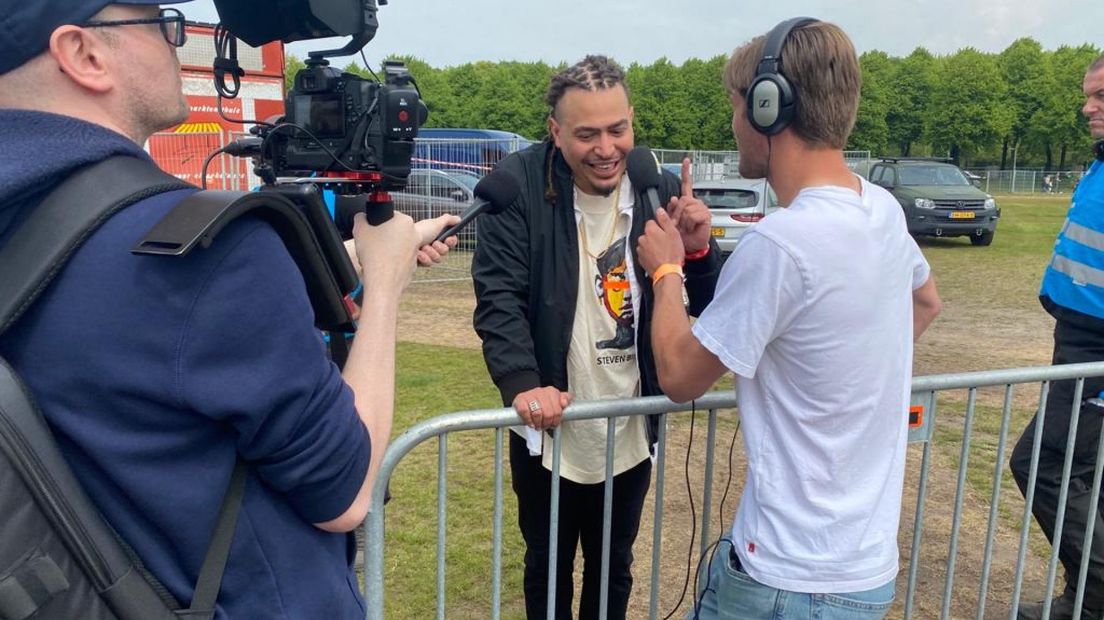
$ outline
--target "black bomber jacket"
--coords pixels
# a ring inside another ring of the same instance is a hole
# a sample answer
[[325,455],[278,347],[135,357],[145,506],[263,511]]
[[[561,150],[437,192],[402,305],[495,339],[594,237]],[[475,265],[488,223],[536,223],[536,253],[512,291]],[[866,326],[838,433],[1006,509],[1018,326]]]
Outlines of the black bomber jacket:
[[[522,187],[518,199],[500,214],[479,219],[471,272],[476,296],[474,327],[481,340],[485,362],[505,406],[510,406],[517,394],[536,387],[553,386],[562,391],[568,390],[567,358],[576,305],[579,266],[572,172],[560,153],[549,140],[511,154],[497,166],[513,174]],[[636,258],[636,245],[646,222],[656,217],[634,187],[635,200],[629,243],[633,256],[635,276],[643,295],[636,303],[637,321],[636,345],[642,396],[661,395],[651,344],[650,329],[654,297],[650,279],[646,277]],[[710,252],[702,259],[687,261],[684,267],[690,315],[697,316],[712,299],[722,260],[716,242],[710,239]],[[681,184],[675,175],[664,171],[658,194],[663,205],[680,192]],[[647,424],[650,443],[656,440],[657,421],[653,415]]]

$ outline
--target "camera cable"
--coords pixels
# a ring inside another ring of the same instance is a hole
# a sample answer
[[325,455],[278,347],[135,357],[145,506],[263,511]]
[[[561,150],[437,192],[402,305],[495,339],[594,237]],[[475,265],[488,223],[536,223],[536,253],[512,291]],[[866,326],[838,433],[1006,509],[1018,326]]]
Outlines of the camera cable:
[[[216,92],[221,97],[236,98],[240,91],[241,79],[245,73],[237,60],[237,40],[229,30],[220,23],[215,27],[214,40],[216,55],[214,59],[213,68]],[[227,85],[227,77],[231,79],[232,86]]]
[[201,181],[200,188],[206,190],[207,188],[207,177],[208,167],[215,157],[226,152],[226,146],[213,151],[207,155],[202,165],[201,172]]
[[[213,61],[213,76],[216,95],[217,110],[219,117],[231,123],[244,125],[251,124],[271,127],[272,124],[264,121],[232,118],[223,111],[223,99],[235,99],[239,95],[241,87],[241,78],[245,76],[245,71],[241,68],[237,55],[237,38],[221,23],[215,26],[214,37],[215,57]],[[226,83],[229,78],[230,85]]]
[[365,68],[372,76],[376,81],[376,82],[381,83],[377,74],[375,73],[367,59],[363,48],[360,49],[360,55],[364,64]]

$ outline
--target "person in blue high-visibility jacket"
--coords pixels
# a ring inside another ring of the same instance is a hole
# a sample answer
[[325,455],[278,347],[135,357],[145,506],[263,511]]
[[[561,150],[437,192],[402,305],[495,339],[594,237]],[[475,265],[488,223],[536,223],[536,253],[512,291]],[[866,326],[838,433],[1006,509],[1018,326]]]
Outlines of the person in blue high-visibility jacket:
[[[1082,109],[1097,145],[1097,160],[1091,165],[1073,194],[1067,220],[1058,236],[1054,252],[1043,277],[1040,294],[1042,305],[1055,319],[1053,364],[1104,361],[1104,160],[1104,55],[1089,65],[1083,84],[1086,101]],[[1104,619],[1104,497],[1100,497],[1095,512],[1091,507],[1096,454],[1104,420],[1104,409],[1085,402],[1104,391],[1104,376],[1085,379],[1073,448],[1072,463],[1058,555],[1066,572],[1066,585],[1063,594],[1051,601],[1050,618]],[[1042,424],[1037,476],[1032,510],[1039,525],[1053,545],[1074,401],[1074,380],[1052,382]],[[1011,456],[1011,469],[1022,493],[1027,494],[1033,447],[1039,422],[1037,414],[1020,437]],[[1090,546],[1086,579],[1083,588],[1083,611],[1074,616],[1080,574],[1086,542]],[[1018,619],[1043,619],[1043,603],[1020,607]],[[1093,525],[1092,541],[1086,541],[1087,526]]]

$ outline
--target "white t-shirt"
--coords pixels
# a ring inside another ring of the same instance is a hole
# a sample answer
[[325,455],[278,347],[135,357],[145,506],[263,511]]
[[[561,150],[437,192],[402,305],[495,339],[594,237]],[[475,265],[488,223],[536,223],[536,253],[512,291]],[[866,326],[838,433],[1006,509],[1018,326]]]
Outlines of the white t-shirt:
[[898,571],[897,537],[905,462],[912,359],[912,291],[927,282],[930,267],[908,233],[900,205],[886,190],[862,180],[862,196],[841,186],[803,189],[790,206],[767,217],[746,232],[722,270],[714,299],[692,329],[699,341],[737,375],[736,388],[748,461],[747,481],[731,534],[747,574],[769,586],[798,592],[823,593],[863,591],[889,583]]
[[[636,307],[640,292],[633,276],[632,257],[628,242],[632,211],[632,188],[627,178],[623,178],[619,191],[609,196],[592,196],[576,190],[575,205],[579,239],[579,273],[575,315],[567,359],[568,387],[577,401],[638,396],[640,379],[636,343]],[[605,481],[608,423],[606,419],[572,420],[562,423],[561,476],[580,484],[593,484]],[[613,476],[622,473],[649,457],[644,416],[614,417],[614,449]],[[544,433],[543,465],[550,470],[552,463],[552,438]]]

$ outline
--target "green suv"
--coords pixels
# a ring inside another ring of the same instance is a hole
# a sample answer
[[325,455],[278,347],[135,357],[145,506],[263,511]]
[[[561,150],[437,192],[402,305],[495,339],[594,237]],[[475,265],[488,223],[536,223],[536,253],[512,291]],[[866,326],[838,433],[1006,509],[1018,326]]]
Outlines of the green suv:
[[904,208],[909,234],[941,237],[969,236],[972,245],[987,246],[992,243],[1000,213],[993,197],[977,188],[957,166],[938,160],[923,159],[887,158],[871,165],[867,176],[870,181],[890,191]]

